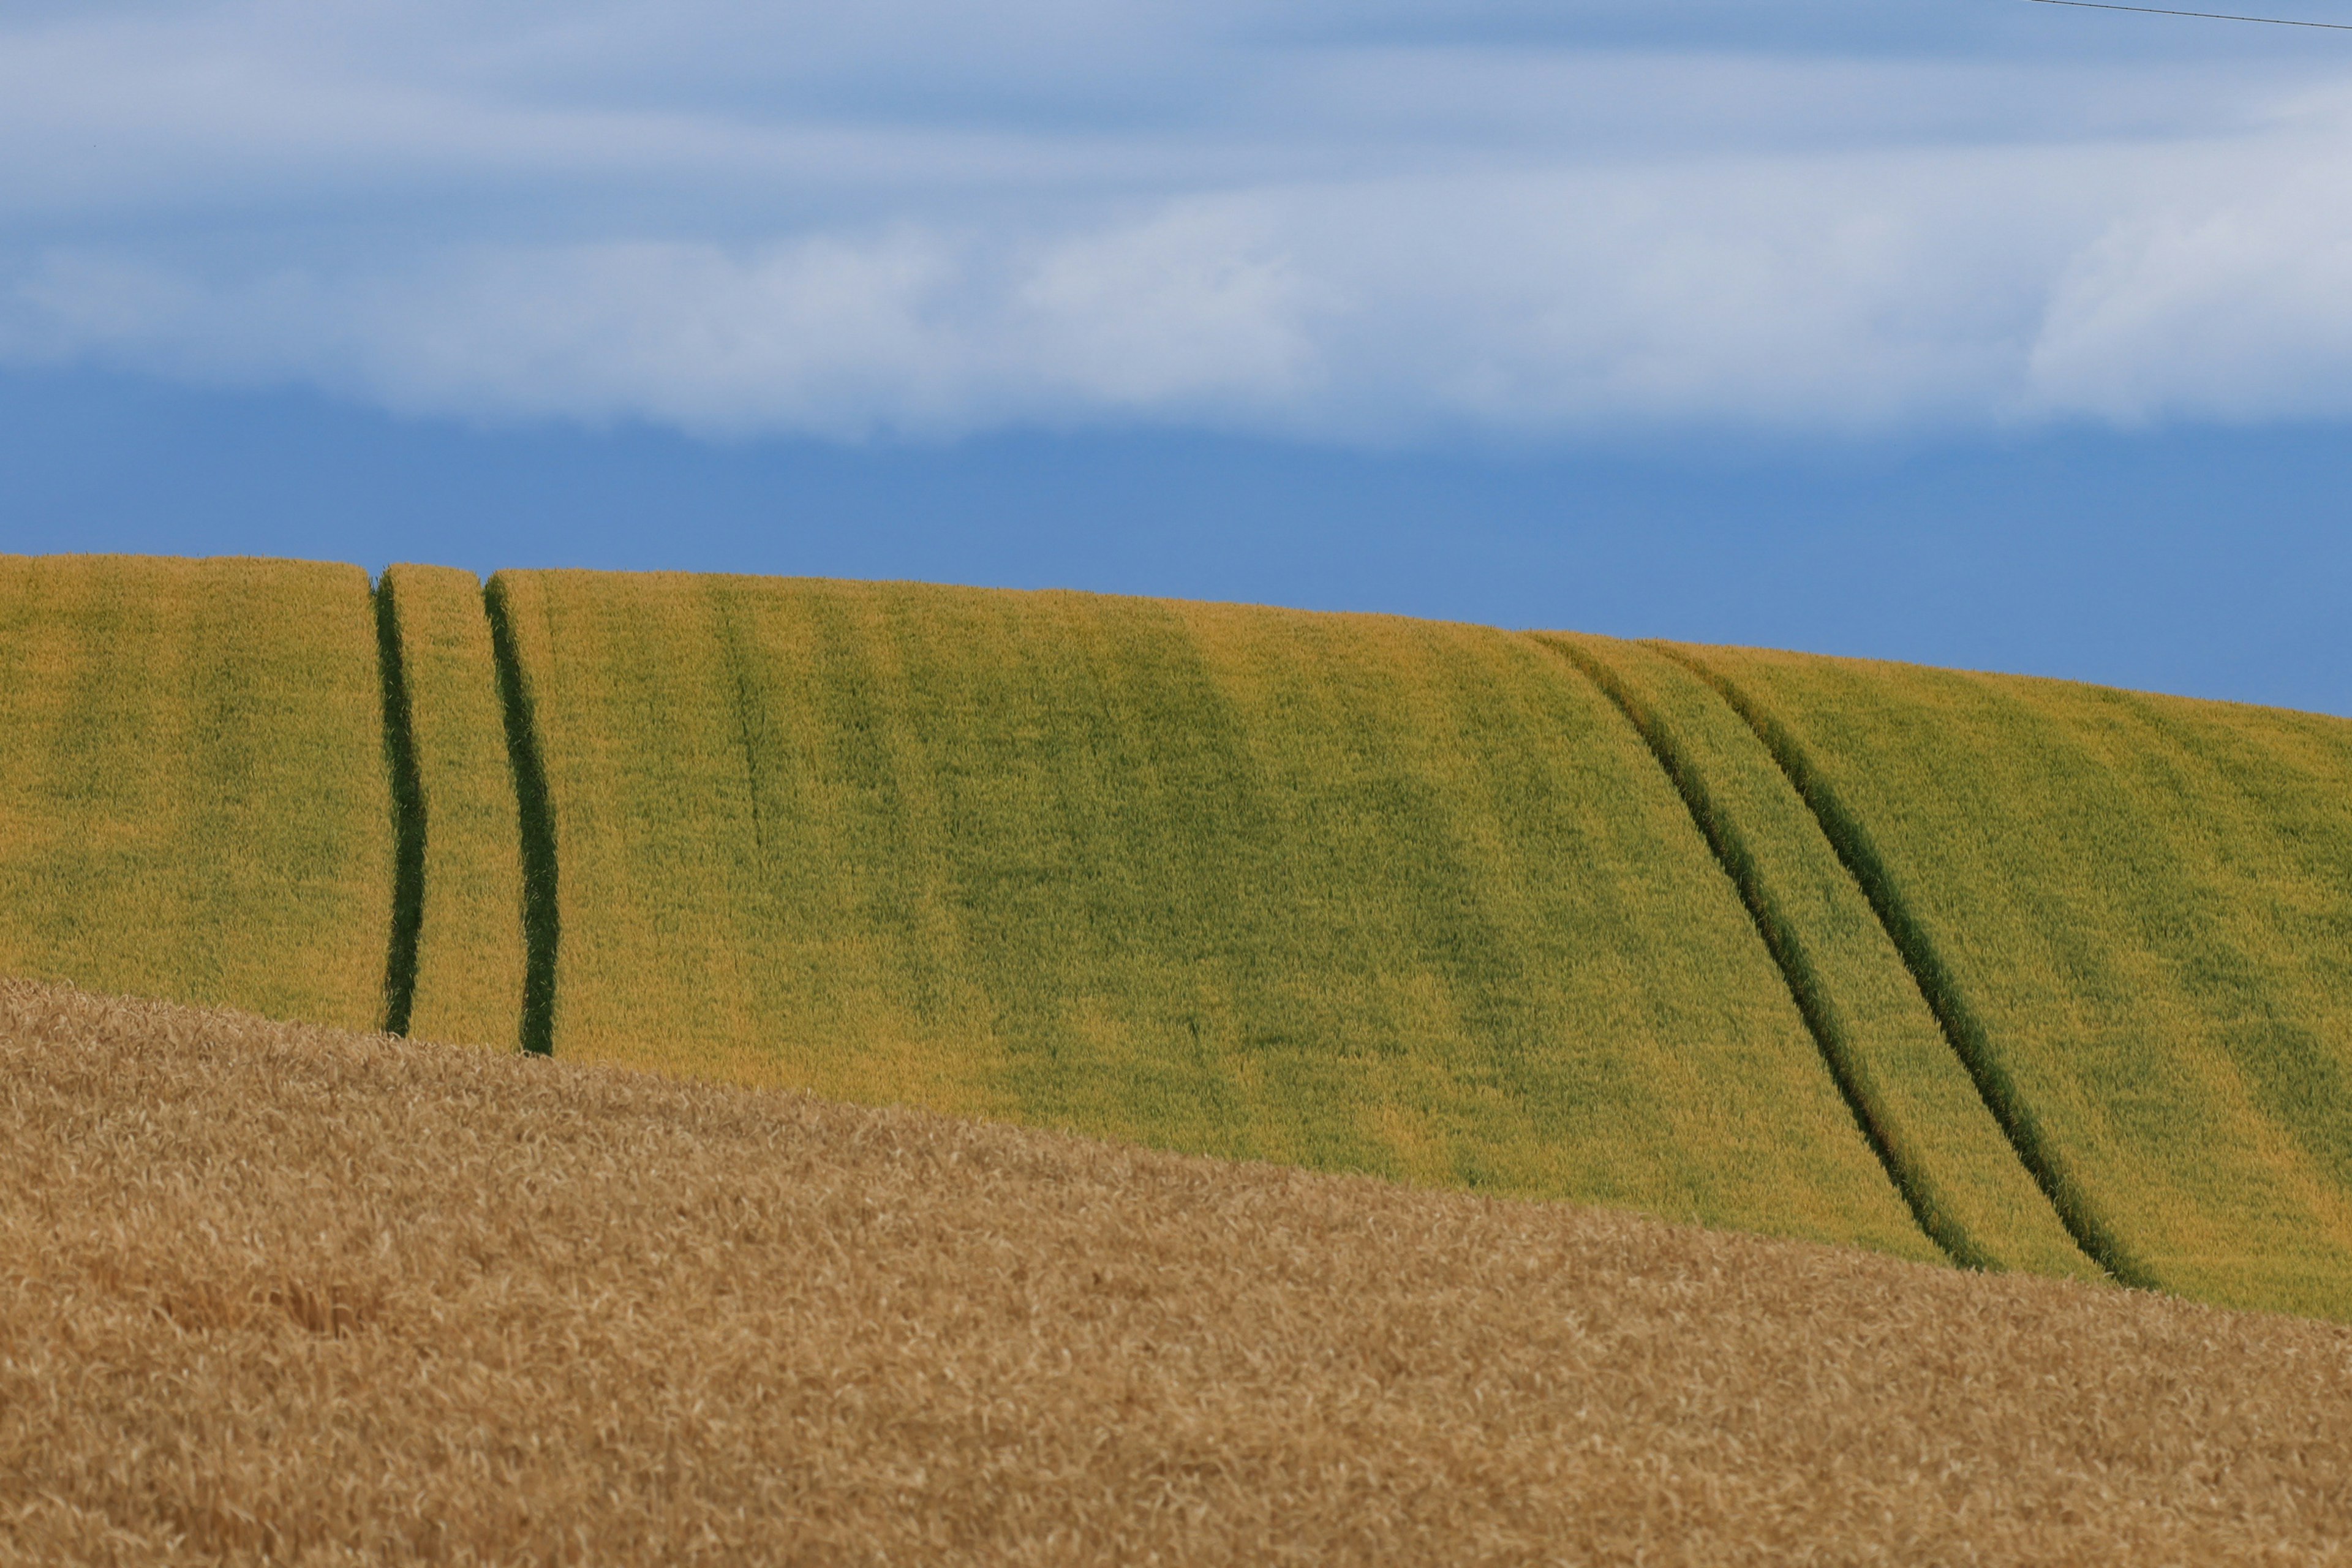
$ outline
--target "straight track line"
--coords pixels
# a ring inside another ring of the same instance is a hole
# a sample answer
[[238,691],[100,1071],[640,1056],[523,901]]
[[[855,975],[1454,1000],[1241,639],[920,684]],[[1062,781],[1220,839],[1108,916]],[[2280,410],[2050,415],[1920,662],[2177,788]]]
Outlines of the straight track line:
[[767,851],[766,825],[761,799],[754,699],[751,689],[748,658],[731,595],[719,597],[726,590],[715,587],[709,590],[714,629],[725,660],[733,695],[738,744],[742,756],[746,800],[755,852],[764,860]]
[[384,985],[383,1032],[404,1037],[410,1026],[417,980],[424,906],[427,817],[415,741],[413,713],[394,589],[388,577],[379,579],[372,595],[376,623],[385,755],[394,802],[394,892]]
[[1569,662],[1606,696],[1640,736],[1678,795],[1725,876],[1730,881],[1781,975],[1836,1089],[1885,1173],[1924,1235],[1959,1266],[1980,1268],[1992,1267],[1990,1259],[1964,1231],[1936,1212],[1924,1196],[1922,1181],[1885,1131],[1884,1115],[1862,1086],[1853,1065],[1851,1046],[1828,1007],[1817,973],[1758,872],[1751,854],[1709,795],[1687,754],[1654,714],[1647,712],[1614,674],[1580,649],[1538,637],[1538,642]]
[[520,1046],[527,1054],[551,1055],[561,931],[557,851],[551,799],[533,704],[520,666],[505,583],[494,575],[484,590],[484,607],[490,625],[494,658],[518,804],[524,895],[525,977],[520,1019]]

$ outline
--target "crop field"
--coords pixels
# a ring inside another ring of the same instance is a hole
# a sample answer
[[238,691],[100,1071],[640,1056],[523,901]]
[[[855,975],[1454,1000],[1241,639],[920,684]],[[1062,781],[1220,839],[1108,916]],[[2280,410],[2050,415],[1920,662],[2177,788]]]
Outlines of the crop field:
[[711,576],[501,574],[544,760],[562,889],[554,1054],[991,1116],[1188,1150],[1523,1194],[1582,1197],[1692,1219],[1936,1257],[1846,1108],[1768,951],[1668,780],[1612,704],[1560,655],[1524,637],[1443,624],[1088,596]]
[[2352,1329],[2076,1283],[1925,1267],[1857,1250],[1667,1226],[1641,1216],[1151,1152],[1039,1131],[81,994],[10,981],[0,993],[0,1560],[32,1563],[1167,1563],[1780,1564],[1784,1563],[2340,1563],[2352,1560]]
[[2041,1166],[2073,1222],[2120,1277],[2225,1303],[2352,1316],[2352,722],[2319,716],[2134,694],[2067,683],[1707,647],[1679,651],[1730,690],[1788,755],[1879,898],[2023,1152]]
[[383,1012],[394,863],[377,649],[367,575],[356,567],[287,562],[89,557],[0,558],[0,973],[64,979],[116,991],[212,1004],[352,1027],[375,1027]]
[[358,568],[283,562],[0,557],[0,973],[934,1112],[1500,1196],[1558,1198],[1978,1268],[2150,1286],[2211,1302],[2352,1321],[2352,721],[2047,681],[1785,654],[1177,601],[777,578],[391,567],[373,592]]

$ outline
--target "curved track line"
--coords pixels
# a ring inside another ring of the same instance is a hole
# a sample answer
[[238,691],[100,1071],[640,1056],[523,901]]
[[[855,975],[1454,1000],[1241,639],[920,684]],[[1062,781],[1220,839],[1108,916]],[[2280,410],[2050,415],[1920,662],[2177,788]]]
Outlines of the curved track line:
[[1863,1087],[1850,1042],[1828,1005],[1821,981],[1791,928],[1764,886],[1750,851],[1710,796],[1688,756],[1656,715],[1647,710],[1609,669],[1580,648],[1537,639],[1576,668],[1612,701],[1641,737],[1677,793],[1747,911],[1782,976],[1832,1081],[1864,1136],[1922,1232],[1958,1265],[1981,1269],[1991,1262],[1961,1228],[1938,1213],[1924,1195],[1921,1177],[1886,1133],[1883,1110]]
[[1993,1054],[1987,1030],[1967,1004],[1925,929],[1905,903],[1874,846],[1786,729],[1736,683],[1698,658],[1669,644],[1644,643],[1714,687],[1748,724],[1819,822],[1840,859],[1863,891],[1996,1123],[2071,1237],[2088,1258],[2119,1283],[2145,1289],[2160,1288],[2152,1275],[2131,1255],[2063,1169],[2022,1097]]

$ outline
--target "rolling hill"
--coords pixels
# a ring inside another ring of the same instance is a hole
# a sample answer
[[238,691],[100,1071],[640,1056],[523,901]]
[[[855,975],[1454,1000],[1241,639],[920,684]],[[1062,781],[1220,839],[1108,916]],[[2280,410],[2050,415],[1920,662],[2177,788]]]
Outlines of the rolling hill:
[[1966,1266],[2160,1287],[2205,1300],[2352,1320],[2352,721],[2016,678],[1406,620],[1068,594],[692,575],[391,569],[374,592],[353,568],[55,557],[0,563],[0,973],[477,1043],[1499,1195],[1568,1199]]
[[1601,694],[1542,645],[1487,629],[1078,596],[719,578],[542,573],[503,579],[543,752],[562,881],[555,1054],[998,1117],[1178,1148],[1528,1194],[1588,1197],[1687,1217],[1933,1256],[1839,1100],[1784,985],[1671,786]]

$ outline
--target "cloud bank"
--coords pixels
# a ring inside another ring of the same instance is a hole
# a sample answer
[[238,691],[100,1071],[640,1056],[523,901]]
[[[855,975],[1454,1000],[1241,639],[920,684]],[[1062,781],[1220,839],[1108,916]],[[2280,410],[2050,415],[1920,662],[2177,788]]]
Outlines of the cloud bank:
[[1790,35],[1725,46],[1720,7],[1685,7],[1687,33],[1622,7],[1233,11],[1026,2],[978,26],[966,10],[907,0],[865,13],[607,2],[548,21],[535,8],[123,5],[31,16],[0,28],[0,145],[23,150],[0,162],[0,361],[100,364],[208,384],[314,385],[401,411],[484,419],[646,420],[712,436],[940,437],[1003,427],[1158,423],[1349,442],[1574,438],[1693,426],[1832,436],[2053,421],[2345,419],[2352,401],[2352,49],[2102,57],[2080,28],[1891,37],[1852,6],[1797,6]]

